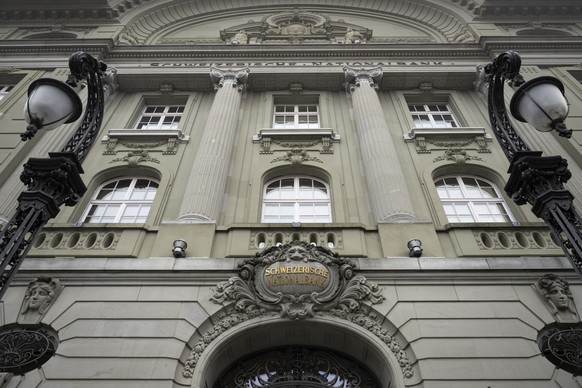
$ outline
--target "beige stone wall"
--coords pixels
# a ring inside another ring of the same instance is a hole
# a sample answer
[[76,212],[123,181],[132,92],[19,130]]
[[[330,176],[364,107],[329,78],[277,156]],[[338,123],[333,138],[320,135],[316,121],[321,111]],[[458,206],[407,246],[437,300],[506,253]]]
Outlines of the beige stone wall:
[[[529,211],[505,198],[516,222],[499,224],[449,224],[434,185],[434,179],[447,174],[479,175],[504,188],[508,163],[490,128],[486,95],[480,89],[476,66],[486,64],[498,53],[515,47],[522,54],[525,79],[551,74],[563,81],[571,107],[568,123],[575,131],[570,141],[549,133],[529,133],[528,124],[514,123],[531,145],[549,155],[560,154],[567,158],[573,175],[568,187],[582,199],[580,127],[582,120],[581,11],[577,0],[563,0],[541,11],[524,0],[501,4],[495,1],[361,1],[356,4],[344,0],[279,2],[239,1],[92,1],[74,7],[56,0],[46,9],[30,0],[8,1],[0,7],[0,83],[16,83],[14,90],[0,101],[0,219],[9,218],[21,188],[18,171],[27,158],[57,149],[74,123],[24,143],[18,137],[25,128],[22,111],[29,83],[41,77],[66,79],[69,53],[82,49],[115,66],[120,89],[107,100],[101,133],[83,165],[88,192],[77,207],[64,209],[42,232],[0,306],[1,325],[18,321],[26,287],[32,278],[47,276],[60,279],[65,288],[41,321],[59,331],[60,344],[56,356],[38,370],[12,379],[0,387],[193,387],[218,375],[228,366],[215,360],[222,355],[231,363],[255,351],[284,344],[315,344],[355,356],[361,362],[378,366],[383,386],[438,388],[581,387],[582,381],[556,368],[541,356],[536,340],[538,330],[555,319],[532,286],[545,273],[555,273],[569,280],[575,303],[582,304],[582,286],[546,226]],[[255,256],[265,247],[294,240],[313,242],[357,261],[360,273],[383,288],[384,302],[371,306],[376,323],[392,334],[411,362],[414,376],[404,377],[393,349],[363,325],[321,315],[296,325],[273,315],[258,316],[219,334],[202,355],[193,378],[183,376],[184,365],[197,340],[216,329],[226,308],[209,301],[217,284],[234,276],[242,259]],[[318,176],[330,185],[333,223],[325,224],[261,224],[263,186],[270,178],[295,174]],[[186,191],[196,184],[189,181],[206,129],[227,115],[233,119],[234,147],[219,155],[227,172],[226,186],[217,193],[218,215],[208,223],[179,221]],[[105,180],[123,176],[142,176],[160,180],[160,187],[145,224],[78,224],[93,193]],[[404,222],[378,222],[373,198],[382,198],[365,163],[368,149],[381,144],[400,163],[401,187],[406,187],[413,214]],[[273,102],[282,96],[318,99],[323,136],[273,137],[268,145],[262,131],[272,127]],[[345,65],[356,69],[381,67],[383,73],[365,106],[383,127],[381,143],[363,145],[361,133],[366,113],[346,88]],[[212,65],[224,70],[250,68],[238,108],[224,116],[210,114],[216,99],[210,72]],[[184,103],[185,109],[177,132],[151,134],[132,130],[145,103]],[[436,102],[450,104],[462,127],[443,131],[415,131],[407,104]],[[285,35],[275,30],[259,34],[261,26],[294,11],[328,23],[323,26],[303,26],[318,37]],[[365,42],[352,46],[341,32],[348,27],[361,28]],[[423,241],[423,257],[411,259],[406,243],[414,237]],[[179,237],[187,242],[186,258],[172,258],[172,242]],[[306,155],[299,165],[284,158],[292,149],[301,149]],[[232,31],[249,33],[248,42],[231,46]],[[506,89],[508,102],[514,91]]]

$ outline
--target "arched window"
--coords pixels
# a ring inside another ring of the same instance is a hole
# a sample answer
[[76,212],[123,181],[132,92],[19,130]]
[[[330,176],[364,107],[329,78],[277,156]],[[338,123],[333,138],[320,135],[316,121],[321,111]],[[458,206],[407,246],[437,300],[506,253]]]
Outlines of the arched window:
[[329,190],[327,185],[322,181],[315,178],[303,176],[291,176],[289,177],[278,178],[267,183],[263,195],[263,201],[262,222],[269,223],[290,223],[294,222],[317,223],[331,222],[331,211]]
[[101,186],[96,191],[90,204],[83,218],[83,222],[92,223],[144,223],[146,219],[156,194],[158,186],[158,182],[148,178],[125,178],[108,182]]
[[513,218],[499,191],[496,186],[492,183],[483,179],[469,176],[450,176],[438,179],[435,183],[436,188],[449,222],[453,223],[472,222],[512,222]]

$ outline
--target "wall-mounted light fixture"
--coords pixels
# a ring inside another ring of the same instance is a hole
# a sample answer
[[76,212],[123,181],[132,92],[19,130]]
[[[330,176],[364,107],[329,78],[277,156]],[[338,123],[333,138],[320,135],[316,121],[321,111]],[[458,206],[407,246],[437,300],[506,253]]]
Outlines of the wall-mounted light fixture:
[[408,241],[407,246],[409,250],[409,257],[421,257],[423,252],[422,243],[419,239],[412,239]]
[[174,258],[181,258],[185,257],[185,250],[188,246],[187,242],[181,239],[178,239],[173,242],[173,246],[172,250]]

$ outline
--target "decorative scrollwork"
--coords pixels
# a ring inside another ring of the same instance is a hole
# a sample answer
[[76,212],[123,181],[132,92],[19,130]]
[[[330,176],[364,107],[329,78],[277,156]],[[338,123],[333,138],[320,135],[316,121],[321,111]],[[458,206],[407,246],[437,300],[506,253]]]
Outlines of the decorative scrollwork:
[[545,326],[538,334],[537,343],[543,355],[553,364],[559,368],[578,376],[582,374],[582,324],[578,323],[552,323]]
[[291,383],[295,386],[300,382],[309,386],[354,388],[358,387],[377,388],[381,386],[372,375],[357,363],[332,353],[318,350],[313,350],[303,347],[291,347],[262,354],[243,361],[230,370],[226,372],[215,386],[217,388],[251,387],[255,388],[270,387],[274,384],[286,382]]
[[362,276],[355,274],[356,266],[354,262],[322,247],[298,241],[294,241],[288,244],[273,246],[251,258],[246,259],[239,265],[239,275],[217,285],[211,300],[218,304],[228,304],[221,318],[211,330],[203,334],[201,339],[193,346],[192,351],[185,364],[183,377],[191,377],[194,369],[207,345],[226,330],[252,318],[271,314],[294,320],[301,320],[327,314],[351,321],[370,331],[388,345],[399,361],[404,376],[410,377],[414,374],[406,353],[398,343],[374,316],[366,303],[377,304],[385,300],[381,287]]
[[0,327],[0,372],[18,374],[22,375],[40,367],[50,359],[55,353],[59,343],[57,332],[49,326],[44,324],[33,324],[31,325],[14,323]]
[[510,51],[500,55],[491,63],[485,66],[484,70],[489,78],[488,103],[490,120],[496,136],[509,160],[517,152],[526,152],[531,151],[529,147],[522,139],[511,124],[505,108],[504,91],[504,82],[507,82],[515,86],[519,86],[525,82],[519,71],[521,66],[521,58],[516,52]]

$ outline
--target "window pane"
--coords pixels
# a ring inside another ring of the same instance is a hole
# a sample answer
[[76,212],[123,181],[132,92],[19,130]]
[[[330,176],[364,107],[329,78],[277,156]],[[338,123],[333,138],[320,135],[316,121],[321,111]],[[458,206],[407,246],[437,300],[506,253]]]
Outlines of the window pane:
[[[512,219],[503,200],[499,195],[495,187],[492,183],[472,177],[449,177],[435,182],[435,186],[439,195],[442,200],[442,204],[446,214],[450,222],[511,222]],[[449,198],[466,199],[462,201],[449,201]]]
[[[265,194],[262,219],[263,222],[290,222],[294,221],[309,222],[330,222],[331,218],[329,204],[329,197],[325,184],[314,179],[306,177],[289,177],[270,183],[265,189]],[[313,202],[315,198],[318,202]]]
[[[108,222],[145,222],[147,215],[157,191],[158,183],[147,179],[123,179],[106,184],[100,191],[90,206],[84,221],[92,223],[99,222],[103,223]],[[129,201],[140,201],[140,203],[129,203]]]
[[432,127],[432,125],[428,116],[424,115],[413,115],[413,119],[415,127],[420,128],[428,128]]

